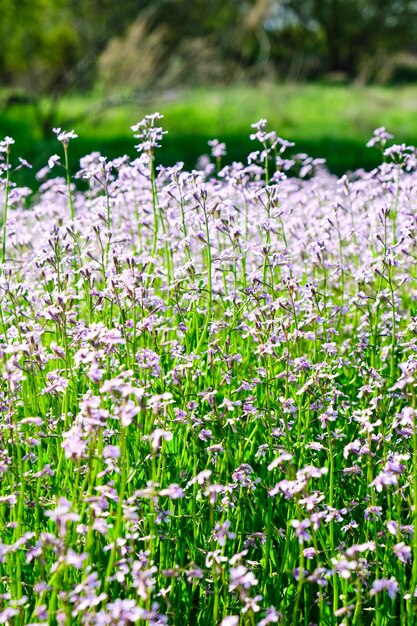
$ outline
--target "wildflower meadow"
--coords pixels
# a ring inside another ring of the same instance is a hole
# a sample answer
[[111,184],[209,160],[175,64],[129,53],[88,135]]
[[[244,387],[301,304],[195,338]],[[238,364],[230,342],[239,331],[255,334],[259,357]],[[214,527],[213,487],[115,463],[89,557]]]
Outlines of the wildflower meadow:
[[265,119],[252,126],[253,151],[245,163],[223,164],[227,146],[216,140],[210,141],[211,156],[201,157],[195,170],[186,172],[182,162],[170,167],[157,166],[156,153],[164,138],[159,114],[152,114],[133,127],[138,157],[109,160],[96,151],[81,159],[79,171],[70,171],[69,155],[77,134],[56,129],[56,152],[37,174],[39,190],[15,186],[14,171],[31,165],[18,157],[18,144],[8,137],[1,142],[0,351],[0,625],[125,626],[132,624],[218,626],[408,625],[417,623],[417,150],[395,142],[384,128],[376,129],[368,149],[381,151],[381,165],[370,172],[360,170],[338,178],[327,171],[323,160],[296,153],[294,146],[267,129]]

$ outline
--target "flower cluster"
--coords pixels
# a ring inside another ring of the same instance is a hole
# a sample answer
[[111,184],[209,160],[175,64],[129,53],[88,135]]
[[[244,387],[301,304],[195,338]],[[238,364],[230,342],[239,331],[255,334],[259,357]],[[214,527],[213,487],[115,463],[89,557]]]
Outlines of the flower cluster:
[[[154,154],[163,136],[157,113],[133,126],[140,155],[110,161],[96,151],[81,160],[79,173],[68,171],[69,142],[77,134],[54,129],[66,159],[53,155],[38,176],[40,187],[28,202],[28,191],[13,186],[13,139],[0,141],[0,202],[5,206],[0,271],[0,519],[0,624],[110,626],[131,624],[221,626],[283,624],[412,624],[417,607],[417,288],[416,150],[403,145],[388,145],[392,137],[381,127],[367,145],[380,147],[385,161],[371,172],[358,171],[338,179],[326,170],[322,160],[291,152],[292,144],[268,130],[265,119],[253,125],[252,141],[260,143],[245,163],[222,164],[227,147],[217,139],[210,142],[211,153],[190,173],[179,163],[171,167],[155,166]],[[88,189],[76,187],[80,178],[88,182]]]

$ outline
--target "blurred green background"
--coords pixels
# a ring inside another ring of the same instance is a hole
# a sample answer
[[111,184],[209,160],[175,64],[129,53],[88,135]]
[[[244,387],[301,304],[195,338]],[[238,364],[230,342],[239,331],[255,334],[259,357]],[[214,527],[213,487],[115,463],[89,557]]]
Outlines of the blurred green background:
[[[134,155],[134,141],[129,127],[147,113],[157,110],[165,115],[164,125],[168,132],[158,158],[167,165],[182,159],[188,168],[194,166],[199,155],[208,152],[207,140],[216,138],[227,143],[227,161],[243,160],[254,147],[249,140],[250,124],[263,116],[280,136],[296,142],[295,150],[326,158],[330,169],[337,174],[360,167],[371,168],[379,162],[379,153],[364,147],[374,128],[385,125],[398,142],[417,143],[417,0],[226,0],[94,0],[0,0],[0,136],[11,135],[17,141],[12,153],[32,162],[35,170],[45,165],[48,157],[61,149],[50,130],[55,126],[76,130],[80,138],[71,143],[72,168],[85,153],[98,150],[110,158],[124,154]],[[33,173],[19,173],[20,181],[32,184]]]

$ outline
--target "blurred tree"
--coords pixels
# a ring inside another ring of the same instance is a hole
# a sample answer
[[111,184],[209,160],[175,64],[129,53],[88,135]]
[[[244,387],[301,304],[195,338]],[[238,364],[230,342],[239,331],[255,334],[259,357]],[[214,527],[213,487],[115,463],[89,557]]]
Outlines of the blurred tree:
[[226,82],[239,78],[250,78],[252,72],[258,79],[273,74],[270,40],[265,24],[266,19],[274,0],[211,0],[209,3],[205,0],[160,0],[148,4],[122,37],[112,38],[100,59],[99,68],[100,76],[109,87],[118,89],[124,85],[148,87],[154,85],[169,87],[187,84],[211,84],[215,81]]
[[[338,0],[282,0],[274,3],[272,26],[275,22],[273,38],[277,39],[287,32],[297,30],[305,35],[306,42],[315,38],[318,42],[316,72],[320,74],[328,72],[343,72],[351,78],[358,77],[365,81],[379,78],[378,74],[381,64],[385,62],[392,53],[405,50],[414,51],[417,32],[417,0]],[[301,51],[304,46],[298,46]]]
[[[0,83],[23,89],[34,105],[41,129],[47,133],[54,124],[58,102],[62,95],[75,86],[78,90],[91,87],[95,77],[95,65],[101,52],[111,38],[121,33],[147,3],[136,0],[123,0],[123,11],[120,10],[120,5],[112,0],[18,0],[0,0],[0,37],[4,44],[0,49]],[[47,105],[39,100],[46,93],[49,97]]]
[[50,85],[72,67],[80,54],[80,50],[77,32],[72,28],[70,13],[67,0],[21,0],[17,3],[13,0],[2,0],[0,4],[0,36],[3,43],[0,49],[1,73],[2,80],[16,83],[30,89],[48,89]]
[[311,78],[337,72],[364,81],[379,80],[392,75],[393,57],[407,59],[408,72],[413,69],[412,54],[416,53],[417,19],[417,0],[192,0],[124,0],[120,3],[110,0],[0,0],[0,82],[25,89],[36,103],[40,94],[50,94],[51,109],[39,111],[49,128],[59,98],[70,88],[84,89],[93,86],[98,70],[109,86],[150,87],[189,83],[225,82],[241,78],[258,80],[265,77]]
[[[226,81],[242,77],[258,79],[277,75],[294,78],[310,78],[331,74],[368,81],[380,79],[388,73],[382,69],[393,54],[400,51],[414,52],[417,30],[417,0],[295,0],[213,0],[209,3],[205,0],[160,0],[147,5],[149,10],[146,24],[142,21],[140,38],[129,37],[129,58],[135,58],[135,45],[138,59],[145,57],[150,63],[145,75],[170,83],[187,81],[205,83],[216,79]],[[121,55],[123,41],[119,38],[119,46],[115,46],[104,56],[108,73]],[[147,36],[153,36],[153,48],[156,52],[156,32],[160,35],[159,55],[155,54],[155,67],[151,66],[147,51]],[[130,76],[127,60],[124,73]]]

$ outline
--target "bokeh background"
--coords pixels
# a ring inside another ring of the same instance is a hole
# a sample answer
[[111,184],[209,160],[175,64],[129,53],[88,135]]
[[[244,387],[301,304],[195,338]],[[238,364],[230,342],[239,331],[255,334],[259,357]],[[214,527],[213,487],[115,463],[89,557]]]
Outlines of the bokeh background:
[[85,153],[98,150],[108,157],[135,152],[130,126],[147,113],[157,110],[165,115],[164,125],[169,132],[158,157],[168,165],[180,159],[193,168],[199,155],[208,151],[207,140],[216,138],[227,143],[227,161],[242,160],[252,148],[249,138],[250,124],[263,116],[280,136],[296,142],[296,150],[326,158],[330,169],[338,174],[361,167],[369,169],[379,162],[379,154],[364,147],[374,128],[382,125],[395,135],[396,142],[417,143],[417,0],[34,0],[0,0],[0,136],[11,135],[16,139],[15,154],[26,158],[38,168],[44,165],[48,157],[59,149],[51,129],[55,126],[76,130],[80,137],[70,145],[73,164]]

